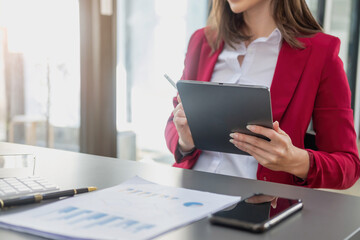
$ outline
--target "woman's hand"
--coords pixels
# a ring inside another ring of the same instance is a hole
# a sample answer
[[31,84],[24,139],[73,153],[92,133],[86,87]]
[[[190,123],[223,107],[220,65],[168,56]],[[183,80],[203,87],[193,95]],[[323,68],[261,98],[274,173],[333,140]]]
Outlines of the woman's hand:
[[274,171],[284,171],[304,179],[306,178],[309,170],[309,157],[307,151],[294,146],[289,136],[279,127],[279,123],[277,121],[273,123],[273,129],[252,125],[248,125],[247,128],[252,132],[265,136],[270,139],[270,142],[257,137],[239,133],[234,133],[229,135],[234,139],[229,139],[237,148],[250,154],[263,166]]
[[191,151],[195,146],[194,143],[187,120],[182,104],[179,94],[177,97],[179,103],[173,111],[173,115],[174,115],[173,121],[177,130],[179,137],[179,146],[182,151],[185,152]]

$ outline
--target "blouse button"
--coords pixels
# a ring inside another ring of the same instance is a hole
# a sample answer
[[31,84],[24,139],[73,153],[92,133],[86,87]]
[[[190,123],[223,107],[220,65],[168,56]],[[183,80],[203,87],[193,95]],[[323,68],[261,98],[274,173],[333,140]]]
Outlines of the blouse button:
[[267,181],[267,178],[266,177],[262,178],[265,180],[263,181]]

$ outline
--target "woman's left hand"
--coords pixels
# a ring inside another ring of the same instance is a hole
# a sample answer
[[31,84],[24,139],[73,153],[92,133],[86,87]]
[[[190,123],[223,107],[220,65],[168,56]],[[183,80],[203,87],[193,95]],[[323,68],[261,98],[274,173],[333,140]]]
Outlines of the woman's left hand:
[[273,123],[273,129],[252,125],[248,125],[247,127],[250,131],[264,136],[270,139],[270,142],[257,137],[239,133],[230,133],[231,141],[237,148],[250,154],[263,166],[274,171],[282,171],[290,173],[303,179],[306,179],[309,169],[309,156],[306,150],[295,147],[290,138],[284,131],[280,129],[278,121]]

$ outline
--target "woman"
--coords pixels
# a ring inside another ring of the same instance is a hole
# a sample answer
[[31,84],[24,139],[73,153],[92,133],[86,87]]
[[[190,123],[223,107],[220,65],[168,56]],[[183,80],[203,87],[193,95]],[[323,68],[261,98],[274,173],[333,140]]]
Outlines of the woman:
[[[251,136],[233,132],[228,139],[239,149],[248,152],[250,156],[204,151],[195,148],[180,98],[174,98],[174,110],[166,126],[165,135],[168,147],[175,157],[176,162],[173,166],[282,183],[318,188],[331,188],[342,189],[351,187],[360,176],[360,163],[356,143],[356,136],[353,125],[353,114],[350,105],[350,91],[342,63],[338,55],[340,44],[339,39],[323,33],[321,28],[311,14],[304,0],[213,0],[213,7],[206,28],[196,31],[190,39],[182,79],[205,81],[260,85],[264,85],[270,88],[274,124],[272,130],[258,126],[247,126],[250,131],[261,134],[269,138],[270,142]],[[316,136],[316,145],[319,150],[304,149],[304,138],[311,119]]]

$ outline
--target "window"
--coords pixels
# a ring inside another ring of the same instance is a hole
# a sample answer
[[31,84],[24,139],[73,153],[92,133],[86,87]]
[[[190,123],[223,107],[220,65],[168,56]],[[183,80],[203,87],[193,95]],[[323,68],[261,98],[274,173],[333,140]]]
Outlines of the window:
[[[6,102],[6,107],[0,105],[1,116],[7,116],[6,120],[0,119],[1,136],[17,142],[41,145],[48,145],[63,149],[78,150],[78,139],[80,94],[79,51],[79,16],[78,2],[73,0],[0,0],[0,27],[2,36],[1,40],[0,57],[4,59],[4,66],[0,64],[0,89],[2,94],[6,89],[6,101],[1,100],[2,103]],[[6,128],[10,129],[6,135]]]
[[325,26],[325,31],[330,34],[339,37],[342,43],[339,55],[342,60],[343,60],[344,64],[344,68],[347,69],[347,59],[349,43],[350,30],[351,10],[352,1],[346,0],[333,0],[327,2],[327,6],[330,10],[329,11],[331,14],[330,18]]
[[318,17],[316,15],[316,13],[318,9],[318,0],[306,0],[306,4],[307,3],[310,10],[314,16],[314,17]]
[[[6,139],[6,128],[7,130],[6,123],[6,93],[5,89],[6,87],[5,82],[5,78],[4,73],[5,75],[4,66],[4,50],[5,40],[4,42],[5,35],[4,33],[5,29],[1,28],[0,29],[0,141],[5,141]],[[1,9],[1,4],[0,7]]]
[[[133,132],[136,137],[137,150],[137,159],[151,158],[160,161],[164,159],[172,159],[166,145],[164,138],[165,125],[170,114],[173,109],[172,99],[177,93],[162,75],[166,73],[176,81],[181,78],[188,41],[192,33],[197,29],[205,26],[208,12],[208,0],[193,1],[189,0],[134,0],[130,1],[120,0],[118,4],[118,34],[119,38],[118,83],[118,130],[121,137],[123,132]],[[120,139],[120,144],[127,144]]]

